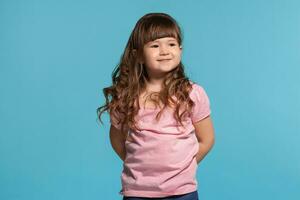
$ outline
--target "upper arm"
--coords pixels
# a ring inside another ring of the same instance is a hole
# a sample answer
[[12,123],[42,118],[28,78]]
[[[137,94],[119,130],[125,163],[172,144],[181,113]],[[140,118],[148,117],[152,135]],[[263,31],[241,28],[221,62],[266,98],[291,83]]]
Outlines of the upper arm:
[[203,87],[199,86],[201,85],[194,84],[193,86],[193,90],[191,91],[190,96],[191,99],[194,103],[194,105],[192,109],[191,118],[192,122],[195,123],[200,121],[204,119],[211,114],[210,106],[210,102],[208,97]]
[[110,141],[112,146],[114,150],[123,161],[125,160],[126,156],[125,139],[125,134],[121,134],[123,133],[118,129],[112,125],[111,124],[110,131]]
[[116,140],[121,141],[125,141],[126,139],[126,134],[122,133],[120,129],[118,129],[113,125],[111,125],[110,128],[110,139],[111,141],[115,140],[114,141]]
[[196,136],[199,142],[207,143],[208,142],[214,142],[214,131],[213,124],[212,120],[210,116],[207,116],[207,117],[201,120],[194,123],[193,123],[195,130]]

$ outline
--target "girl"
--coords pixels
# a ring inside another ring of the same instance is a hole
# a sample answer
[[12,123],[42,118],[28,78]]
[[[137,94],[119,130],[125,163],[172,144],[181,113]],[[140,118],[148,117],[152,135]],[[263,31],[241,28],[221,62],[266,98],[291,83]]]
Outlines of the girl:
[[212,147],[214,142],[214,134],[212,122],[210,116],[210,103],[205,91],[201,86],[189,80],[184,73],[184,67],[181,61],[182,41],[181,31],[176,21],[169,15],[162,13],[148,13],[138,20],[131,34],[120,62],[112,74],[112,86],[103,89],[107,103],[96,110],[101,123],[101,115],[105,110],[109,112],[111,125],[110,130],[110,141],[114,150],[124,162],[121,177],[123,200],[163,199],[198,200],[196,173],[198,163],[202,160]]

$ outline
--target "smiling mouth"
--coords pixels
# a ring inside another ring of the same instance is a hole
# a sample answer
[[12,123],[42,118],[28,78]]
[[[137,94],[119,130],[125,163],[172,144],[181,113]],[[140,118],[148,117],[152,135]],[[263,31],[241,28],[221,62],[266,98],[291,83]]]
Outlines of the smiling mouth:
[[161,62],[162,61],[170,61],[172,59],[163,59],[161,60],[156,60]]

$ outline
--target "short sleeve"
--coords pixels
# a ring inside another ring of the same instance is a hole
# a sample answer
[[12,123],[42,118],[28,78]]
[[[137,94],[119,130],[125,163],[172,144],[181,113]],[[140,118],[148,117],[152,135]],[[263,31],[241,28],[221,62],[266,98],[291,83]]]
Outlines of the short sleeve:
[[116,128],[120,130],[121,130],[121,122],[118,116],[119,116],[117,112],[113,111],[112,111],[108,114],[110,114],[110,121],[111,125],[112,125]]
[[191,119],[193,123],[197,122],[203,119],[211,114],[210,103],[209,99],[203,87],[194,83],[192,86],[193,86],[193,88],[190,94],[190,97],[195,104],[193,108],[192,107]]

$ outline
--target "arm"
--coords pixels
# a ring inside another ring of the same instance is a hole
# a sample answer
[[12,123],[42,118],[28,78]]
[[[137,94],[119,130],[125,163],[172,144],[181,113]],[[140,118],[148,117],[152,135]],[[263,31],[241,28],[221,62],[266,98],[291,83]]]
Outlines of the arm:
[[112,125],[111,124],[110,131],[110,141],[112,146],[114,150],[121,159],[123,161],[125,160],[126,154],[125,143],[126,137],[125,139],[125,134],[122,134],[121,131],[116,128]]
[[193,124],[195,128],[196,135],[199,143],[199,150],[196,156],[197,163],[199,163],[206,155],[209,151],[210,151],[214,144],[214,130],[212,121],[210,116],[207,117]]

